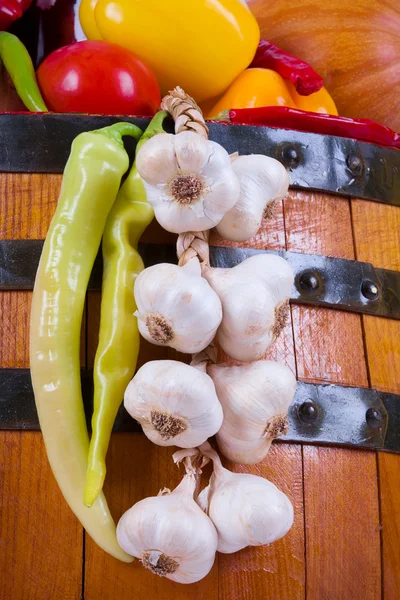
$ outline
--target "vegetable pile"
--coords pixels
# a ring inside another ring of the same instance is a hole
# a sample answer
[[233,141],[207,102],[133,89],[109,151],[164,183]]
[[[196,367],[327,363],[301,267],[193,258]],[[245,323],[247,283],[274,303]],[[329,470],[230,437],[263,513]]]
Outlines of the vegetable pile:
[[[377,144],[399,147],[399,135],[374,121],[339,117],[335,102],[324,85],[323,80],[310,65],[271,42],[260,38],[259,24],[243,0],[221,0],[217,3],[194,0],[189,3],[183,0],[166,3],[162,0],[118,0],[80,0],[79,20],[88,39],[59,48],[44,59],[36,74],[27,51],[14,35],[2,31],[28,7],[31,0],[0,0],[0,57],[9,73],[19,95],[27,108],[32,111],[78,112],[92,114],[126,114],[153,116],[159,105],[161,93],[179,84],[199,102],[208,118],[239,123],[256,124],[348,137]],[[36,0],[42,9],[54,4],[55,0]]]
[[[216,552],[234,552],[246,546],[270,543],[286,534],[294,519],[290,500],[271,483],[254,475],[234,474],[223,468],[217,454],[206,441],[215,434],[219,450],[231,461],[254,465],[265,457],[273,439],[287,432],[287,411],[295,392],[296,380],[287,366],[261,359],[286,324],[293,273],[287,261],[275,255],[255,255],[230,270],[210,267],[208,234],[215,226],[228,240],[247,240],[257,232],[263,218],[271,217],[273,203],[287,195],[289,181],[285,168],[274,159],[260,155],[230,156],[222,146],[208,139],[208,129],[198,105],[179,87],[165,97],[145,133],[129,123],[119,123],[97,131],[81,134],[75,139],[65,171],[58,205],[45,242],[35,284],[31,320],[31,373],[38,413],[49,460],[64,497],[89,534],[107,552],[126,562],[137,556],[150,571],[182,583],[194,583],[206,575],[212,567]],[[127,412],[141,423],[145,435],[155,444],[182,448],[173,456],[176,462],[184,461],[187,473],[173,493],[166,489],[158,496],[140,501],[123,515],[116,529],[102,491],[106,470],[105,459],[113,424],[123,397]],[[94,365],[94,407],[90,443],[87,434],[80,381],[79,340],[86,289],[101,238],[104,264],[99,341]],[[137,250],[139,238],[154,216],[165,229],[178,234],[177,245],[178,264],[158,264],[145,269]],[[134,375],[139,346],[139,333],[152,343],[193,355],[191,364],[168,360],[149,361]],[[122,139],[126,134],[137,139],[136,159],[121,188],[121,180],[129,165]],[[214,466],[208,487],[199,494],[202,465],[211,460]],[[241,365],[218,364],[216,344]],[[175,120],[175,134],[165,133],[162,123],[168,114]]]
[[[124,121],[100,130],[83,133],[74,140],[65,170],[58,206],[45,242],[34,289],[30,339],[31,373],[39,419],[50,463],[66,501],[97,544],[114,557],[129,563],[135,556],[152,572],[181,583],[194,583],[208,574],[218,552],[231,553],[248,546],[267,545],[287,534],[293,522],[293,508],[289,499],[268,480],[253,475],[228,471],[208,441],[214,434],[220,453],[234,463],[256,464],[265,458],[274,439],[288,432],[287,410],[295,394],[296,380],[288,367],[263,357],[287,324],[293,272],[287,261],[276,255],[258,254],[227,270],[210,266],[208,239],[212,228],[232,243],[250,240],[288,192],[288,171],[275,159],[262,155],[231,155],[220,145],[208,139],[208,128],[198,101],[210,118],[332,133],[399,147],[399,135],[375,123],[338,117],[336,107],[318,74],[306,63],[259,37],[259,25],[241,0],[164,2],[160,0],[81,0],[80,18],[88,40],[61,48],[47,57],[36,72],[22,43],[10,33],[0,32],[0,55],[25,105],[29,110],[151,115],[152,119],[145,132]],[[140,423],[146,436],[157,445],[179,447],[172,460],[185,465],[185,474],[175,490],[164,489],[156,496],[139,501],[122,516],[116,528],[102,491],[106,472],[105,460],[112,429],[122,399],[129,414]],[[101,242],[104,263],[99,339],[94,368],[94,404],[91,440],[87,432],[80,380],[79,339],[89,277]],[[177,264],[158,264],[145,269],[137,248],[139,238],[154,217],[164,229],[177,235]],[[190,364],[168,360],[150,361],[135,372],[141,336],[152,343],[192,355]],[[129,161],[122,137],[131,136],[137,141],[135,159],[128,174]],[[203,466],[211,461],[213,470],[206,487],[200,492]],[[168,115],[175,121],[175,134],[166,133],[162,125]],[[233,364],[218,364],[218,349],[230,356]],[[174,88],[160,101],[160,91]]]

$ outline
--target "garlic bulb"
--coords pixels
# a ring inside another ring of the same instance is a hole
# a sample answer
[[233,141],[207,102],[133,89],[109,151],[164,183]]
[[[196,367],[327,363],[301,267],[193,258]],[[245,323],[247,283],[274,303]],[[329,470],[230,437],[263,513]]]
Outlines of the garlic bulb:
[[220,144],[207,140],[200,134],[188,131],[175,134],[159,134],[147,141],[139,151],[136,160],[137,170],[143,180],[149,202],[154,210],[156,219],[165,230],[175,233],[208,230],[215,226],[236,202],[239,196],[240,188],[238,179],[233,171],[229,155]]
[[199,495],[197,501],[209,516],[217,529],[218,537],[218,551],[222,553],[232,553],[249,546],[257,546],[269,544],[281,538],[288,532],[292,525],[294,516],[293,507],[288,497],[269,481],[256,475],[245,473],[233,473],[223,467],[218,455],[207,442],[199,448],[202,453],[212,459],[214,468],[209,484]]
[[273,202],[280,200],[286,196],[289,185],[289,176],[284,166],[275,159],[262,155],[246,155],[236,158],[233,162],[232,167],[240,182],[240,195],[238,201],[224,216],[217,226],[218,233],[227,240],[236,241],[246,241],[255,235],[260,228],[263,218],[267,218]]
[[138,502],[121,517],[117,527],[117,539],[122,548],[142,561],[143,565],[154,573],[180,583],[188,584],[197,582],[208,574],[214,562],[218,541],[218,537],[213,523],[197,504],[193,498],[197,481],[193,473],[188,472],[177,487],[173,491],[165,490],[155,497],[151,497]]
[[294,396],[296,388],[296,379],[289,368],[277,362],[263,360],[247,365],[236,366],[222,365],[212,365],[208,367],[208,372],[214,382],[218,397],[222,405],[224,416],[223,423],[217,434],[217,441],[220,451],[229,459],[234,462],[244,464],[254,464],[260,462],[266,455],[273,439],[288,432],[287,410]]
[[203,275],[217,293],[221,300],[223,312],[223,318],[217,333],[217,340],[224,351],[234,359],[245,362],[255,361],[261,357],[270,345],[278,336],[284,327],[288,316],[288,300],[294,280],[293,270],[287,261],[278,256],[270,254],[257,254],[245,260],[238,265],[230,269],[212,268],[206,265],[203,268]]
[[194,258],[182,267],[170,264],[157,264],[146,269],[139,274],[135,282],[134,292],[137,309],[136,314],[140,333],[149,341],[157,345],[169,346],[183,353],[195,353],[201,351],[211,342],[222,319],[222,310],[221,303],[216,293],[202,276],[198,258]]
[[167,360],[150,361],[140,368],[128,386],[125,394],[124,405],[129,414],[141,423],[145,435],[153,442],[162,446],[168,446],[175,445],[182,448],[189,448],[199,445],[215,434],[221,426],[223,417],[222,408],[217,396],[212,379],[202,370],[177,361]]

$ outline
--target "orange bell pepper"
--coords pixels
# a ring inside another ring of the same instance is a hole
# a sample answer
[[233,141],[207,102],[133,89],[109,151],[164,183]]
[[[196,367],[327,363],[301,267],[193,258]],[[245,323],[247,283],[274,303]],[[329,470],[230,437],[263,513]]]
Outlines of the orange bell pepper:
[[252,108],[266,106],[285,106],[291,108],[296,108],[307,111],[336,115],[338,114],[334,101],[324,87],[317,92],[308,96],[300,96],[291,82],[284,79],[274,70],[259,68],[251,68],[245,70],[237,77],[219,100],[207,112],[207,117],[211,118],[226,110],[238,108]]

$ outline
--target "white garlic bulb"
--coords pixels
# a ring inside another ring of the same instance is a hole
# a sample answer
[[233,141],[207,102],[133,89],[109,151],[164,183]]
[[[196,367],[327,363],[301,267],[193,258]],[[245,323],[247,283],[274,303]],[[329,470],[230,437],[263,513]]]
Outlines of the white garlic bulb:
[[199,448],[201,452],[212,459],[214,468],[209,484],[199,495],[197,501],[209,516],[217,529],[218,537],[218,551],[222,553],[232,553],[240,550],[248,546],[259,546],[269,544],[283,537],[290,529],[293,523],[294,515],[293,507],[288,497],[267,479],[249,473],[233,473],[223,467],[217,453],[206,443]]
[[208,366],[208,372],[214,382],[218,397],[222,405],[224,416],[223,423],[217,434],[217,441],[220,451],[229,459],[234,462],[244,464],[254,464],[263,460],[269,449],[273,439],[287,432],[287,411],[296,391],[296,380],[290,369],[284,365],[273,361],[261,360],[248,365],[233,366],[225,365],[212,365]]
[[177,361],[167,360],[149,361],[140,368],[128,386],[125,393],[124,404],[127,411],[132,417],[139,421],[146,436],[154,443],[163,446],[175,445],[182,448],[190,448],[201,444],[218,431],[222,423],[223,415],[222,408],[217,396],[212,379],[201,369]]
[[117,527],[117,539],[121,547],[131,555],[140,559],[145,567],[154,573],[180,583],[189,584],[199,581],[209,573],[213,565],[218,542],[218,537],[214,526],[209,518],[201,509],[193,498],[196,486],[195,474],[187,473],[179,485],[171,492],[165,490],[155,497],[151,497],[138,502],[121,517]]
[[260,228],[263,218],[267,216],[273,202],[283,199],[287,195],[289,184],[289,176],[284,166],[278,160],[262,155],[243,155],[235,159],[231,165],[240,182],[240,195],[238,200],[235,204],[224,216],[217,226],[218,233],[227,240],[236,241],[246,241],[255,235]]
[[207,140],[201,134],[185,131],[175,135],[169,134],[160,134],[153,137],[144,144],[137,154],[136,161],[137,170],[143,180],[148,201],[154,210],[156,219],[165,230],[175,233],[209,230],[219,222],[225,213],[233,207],[239,197],[240,185],[237,177],[233,171],[229,155],[220,144]]
[[289,309],[288,302],[294,279],[293,270],[287,261],[278,256],[270,254],[256,254],[231,269],[213,268],[203,265],[203,275],[217,293],[221,300],[223,312],[223,318],[217,333],[217,340],[224,351],[233,358],[239,361],[248,362],[257,360],[262,357],[269,346],[279,335],[286,323]]
[[143,337],[154,344],[159,345],[169,346],[183,353],[196,353],[207,347],[214,337],[222,318],[222,307],[218,296],[202,276],[198,258],[194,258],[182,267],[175,265],[162,263],[150,267],[141,272],[135,281],[134,292],[137,309],[136,313],[139,330]]

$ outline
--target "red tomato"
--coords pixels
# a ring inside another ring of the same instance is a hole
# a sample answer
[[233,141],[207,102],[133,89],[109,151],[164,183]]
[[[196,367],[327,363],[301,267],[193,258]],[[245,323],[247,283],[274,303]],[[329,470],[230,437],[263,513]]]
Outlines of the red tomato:
[[16,20],[22,17],[23,13],[28,9],[32,2],[32,0],[3,0],[0,4],[0,31],[7,30],[10,25]]
[[48,56],[38,68],[37,77],[42,94],[49,110],[57,112],[77,112],[103,114],[153,115],[158,109],[160,102],[160,93],[157,81],[153,73],[131,52],[117,45],[102,41],[82,41],[60,48]]

